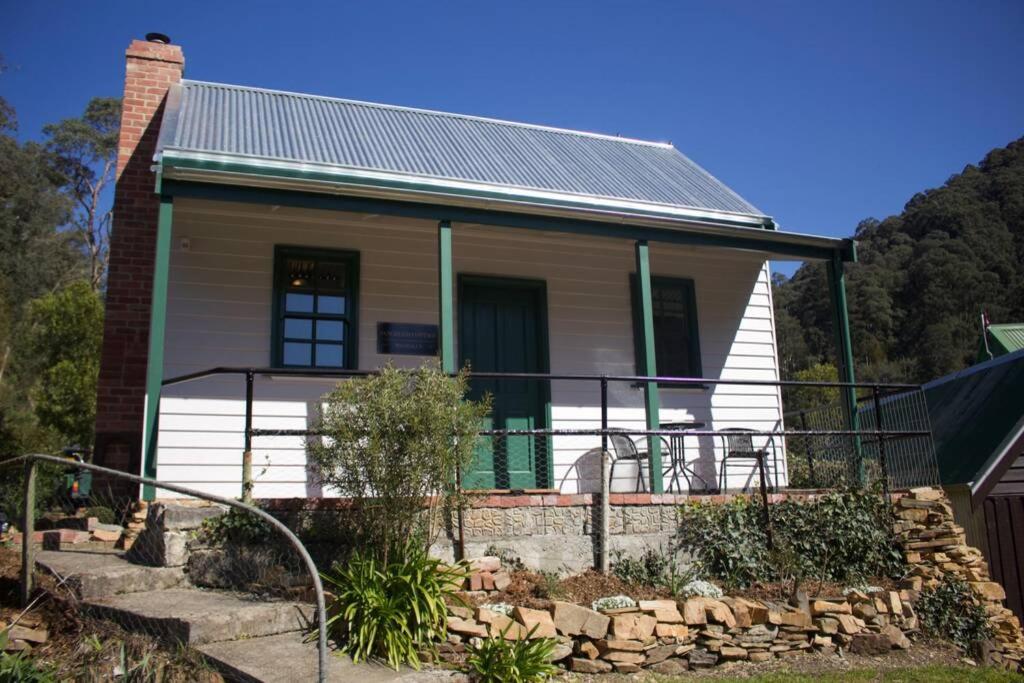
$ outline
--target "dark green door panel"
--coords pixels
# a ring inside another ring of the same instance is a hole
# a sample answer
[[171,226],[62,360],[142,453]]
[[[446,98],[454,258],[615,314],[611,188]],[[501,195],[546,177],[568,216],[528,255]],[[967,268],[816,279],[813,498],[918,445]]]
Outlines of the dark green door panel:
[[[465,277],[460,279],[461,293],[459,301],[461,363],[468,363],[474,372],[534,373],[547,371],[547,342],[543,283],[528,281]],[[464,478],[466,488],[536,488],[548,485],[545,439],[527,435],[506,436],[481,439],[474,465]],[[488,428],[515,430],[537,429],[545,426],[547,394],[545,385],[540,381],[476,379],[472,383],[472,397],[477,398],[488,392],[493,398],[493,406]]]

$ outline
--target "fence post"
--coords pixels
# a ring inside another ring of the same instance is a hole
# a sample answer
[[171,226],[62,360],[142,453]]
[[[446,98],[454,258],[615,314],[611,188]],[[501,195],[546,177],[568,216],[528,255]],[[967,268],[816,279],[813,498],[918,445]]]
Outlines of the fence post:
[[250,369],[246,371],[246,393],[243,460],[242,483],[242,501],[251,504],[253,489],[252,464],[252,432],[253,410],[254,376],[254,371]]
[[773,531],[772,526],[767,488],[767,484],[764,460],[765,454],[762,452],[757,454],[757,463],[759,467],[761,495],[763,507],[763,514],[766,533],[767,546],[768,550],[774,549]]
[[885,442],[885,438],[883,430],[881,406],[879,387],[873,384],[872,388],[876,427],[876,437],[878,441],[879,455],[879,461],[882,479],[883,493],[887,501],[889,500],[889,489]]
[[21,605],[27,608],[33,591],[34,552],[33,543],[35,515],[36,462],[29,458],[25,463],[24,471],[25,475],[24,490],[24,505],[22,525],[22,558],[20,595]]
[[599,561],[599,571],[606,574],[609,570],[610,503],[610,491],[611,485],[608,446],[608,379],[602,375],[600,384],[601,392],[601,510]]
[[[806,447],[806,453],[810,482],[812,488],[817,488],[817,482],[814,467],[814,460],[813,451],[811,445],[811,437],[804,435],[807,440]],[[804,432],[808,432],[808,429],[805,410],[801,410],[800,413],[801,427]]]

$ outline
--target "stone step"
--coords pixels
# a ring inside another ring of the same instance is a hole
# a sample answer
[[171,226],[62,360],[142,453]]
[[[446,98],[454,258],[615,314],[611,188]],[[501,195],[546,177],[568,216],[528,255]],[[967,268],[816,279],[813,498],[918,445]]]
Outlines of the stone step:
[[121,594],[146,592],[177,587],[185,583],[185,575],[182,567],[152,567],[134,564],[126,560],[122,551],[77,549],[61,551],[39,551],[36,555],[36,564],[60,579],[67,578],[66,584],[83,600],[97,599]]
[[169,643],[193,645],[240,639],[248,639],[290,632],[304,632],[311,629],[313,608],[310,604],[283,601],[218,591],[208,591],[192,588],[173,588],[142,593],[126,593],[82,602],[83,607],[95,616],[116,622],[129,630],[146,632]]
[[[197,648],[211,665],[231,681],[270,683],[291,683],[295,681],[316,681],[318,671],[318,652],[315,642],[310,642],[303,633],[289,633],[251,639],[219,642],[203,645]],[[347,657],[331,652],[328,661],[328,681],[358,681],[362,683],[387,683],[401,679],[402,673],[378,664],[354,663]]]
[[[197,648],[211,664],[229,680],[250,683],[292,683],[296,681],[316,681],[318,671],[318,651],[315,643],[297,632],[279,635],[203,645]],[[328,654],[327,680],[331,682],[388,683],[395,681],[406,683],[463,683],[469,680],[465,674],[441,669],[415,671],[405,666],[398,671],[377,662],[362,662],[356,665],[348,657],[333,651]]]

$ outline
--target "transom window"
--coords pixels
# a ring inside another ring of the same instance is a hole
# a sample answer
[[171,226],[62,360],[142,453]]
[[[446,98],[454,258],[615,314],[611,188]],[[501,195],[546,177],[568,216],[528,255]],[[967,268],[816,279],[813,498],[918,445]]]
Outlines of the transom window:
[[[702,377],[695,298],[693,281],[689,279],[665,277],[651,277],[651,286],[656,368],[658,375],[669,377]],[[641,312],[635,274],[632,281],[635,340],[638,358],[637,367],[639,371]]]
[[356,322],[358,278],[358,252],[318,250],[278,246],[275,250],[275,295],[273,363],[275,367],[352,368],[356,367]]

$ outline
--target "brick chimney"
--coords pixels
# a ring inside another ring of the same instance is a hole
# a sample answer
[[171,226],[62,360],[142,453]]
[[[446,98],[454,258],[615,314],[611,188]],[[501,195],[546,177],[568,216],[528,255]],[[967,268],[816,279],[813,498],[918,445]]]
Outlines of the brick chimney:
[[142,433],[151,295],[159,198],[155,194],[155,175],[151,170],[167,92],[171,85],[180,82],[184,67],[183,51],[160,34],[148,34],[145,40],[133,40],[126,52],[126,68],[110,246],[103,345],[98,386],[95,451],[95,463],[137,474],[141,471]]

